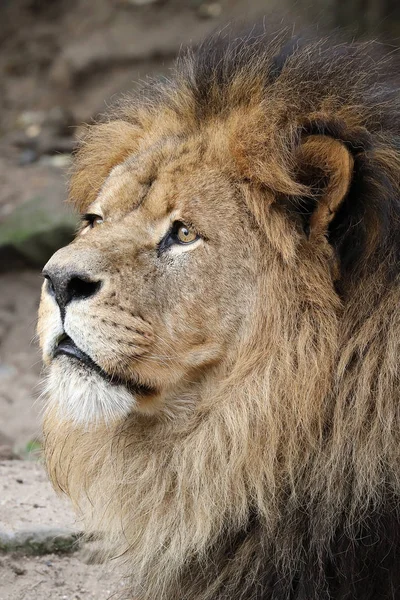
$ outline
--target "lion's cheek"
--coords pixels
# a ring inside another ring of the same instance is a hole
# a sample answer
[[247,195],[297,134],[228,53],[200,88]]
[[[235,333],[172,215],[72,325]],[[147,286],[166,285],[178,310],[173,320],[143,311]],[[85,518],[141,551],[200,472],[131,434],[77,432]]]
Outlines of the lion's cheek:
[[97,305],[91,305],[87,309],[79,303],[72,303],[67,310],[64,323],[65,331],[83,351],[107,372],[114,371],[118,374],[122,375],[121,371],[131,367],[137,358],[142,357],[151,351],[154,338],[150,326],[134,317],[130,316],[125,312],[122,316],[116,313],[115,309],[105,310],[101,303]]

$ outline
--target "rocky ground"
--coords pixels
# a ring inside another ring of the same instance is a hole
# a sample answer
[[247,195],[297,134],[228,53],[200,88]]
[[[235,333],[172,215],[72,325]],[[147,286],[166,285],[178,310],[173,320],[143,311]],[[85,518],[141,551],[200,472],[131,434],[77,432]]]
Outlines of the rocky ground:
[[75,518],[66,500],[57,498],[49,483],[41,465],[32,461],[0,461],[0,552],[0,600],[80,600],[86,598],[105,600],[109,598],[124,598],[124,581],[110,566],[102,564],[89,564],[90,549],[79,542],[81,528]]
[[82,600],[86,599],[103,600],[122,598],[127,598],[123,594],[123,582],[119,582],[109,566],[101,565],[88,565],[84,563],[79,555],[56,555],[50,554],[46,556],[21,557],[8,555],[0,556],[0,600]]

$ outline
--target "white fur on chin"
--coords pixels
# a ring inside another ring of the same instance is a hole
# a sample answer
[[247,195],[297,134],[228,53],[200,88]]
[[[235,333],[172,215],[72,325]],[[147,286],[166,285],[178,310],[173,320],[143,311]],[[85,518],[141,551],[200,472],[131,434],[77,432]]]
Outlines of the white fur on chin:
[[45,384],[44,393],[49,403],[57,405],[60,419],[72,421],[77,424],[84,425],[97,425],[101,423],[108,424],[124,418],[135,408],[136,401],[133,395],[122,385],[113,385],[102,378],[99,374],[76,362],[67,357],[58,357],[51,365]]

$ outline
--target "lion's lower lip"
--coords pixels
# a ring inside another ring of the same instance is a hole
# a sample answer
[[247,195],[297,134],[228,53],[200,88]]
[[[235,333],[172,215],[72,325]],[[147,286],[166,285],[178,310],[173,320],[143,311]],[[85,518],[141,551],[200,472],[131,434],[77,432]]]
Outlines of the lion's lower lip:
[[111,376],[107,373],[95,362],[87,354],[81,350],[69,336],[65,335],[59,342],[55,350],[53,357],[64,355],[72,358],[84,364],[88,368],[94,371],[111,384],[116,385],[123,385],[130,391],[135,394],[142,395],[152,395],[156,393],[155,389],[149,386],[136,382],[124,380],[117,376]]
[[81,350],[69,336],[64,336],[59,342],[56,348],[54,353],[54,357],[61,355],[65,355],[76,359],[83,363],[88,367],[94,370],[103,376],[107,378],[107,374],[85,353]]
[[69,336],[64,336],[60,341],[57,346],[54,353],[55,357],[61,354],[74,357],[83,362],[93,363],[95,365],[94,361],[79,348],[78,347]]

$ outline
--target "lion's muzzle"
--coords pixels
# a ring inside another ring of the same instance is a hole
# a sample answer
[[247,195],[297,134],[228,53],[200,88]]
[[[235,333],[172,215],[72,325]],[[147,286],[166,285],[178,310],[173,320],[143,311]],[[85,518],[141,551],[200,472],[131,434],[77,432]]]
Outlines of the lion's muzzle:
[[43,270],[43,274],[48,283],[46,287],[47,293],[53,295],[60,309],[61,314],[65,314],[65,308],[72,300],[86,299],[94,296],[102,285],[102,281],[93,281],[89,274],[64,267],[61,268],[49,261]]

